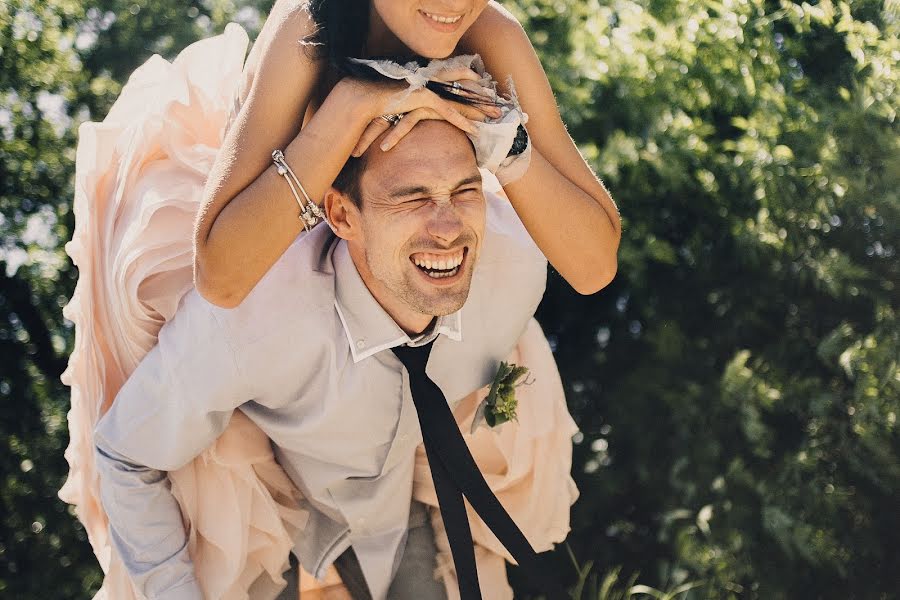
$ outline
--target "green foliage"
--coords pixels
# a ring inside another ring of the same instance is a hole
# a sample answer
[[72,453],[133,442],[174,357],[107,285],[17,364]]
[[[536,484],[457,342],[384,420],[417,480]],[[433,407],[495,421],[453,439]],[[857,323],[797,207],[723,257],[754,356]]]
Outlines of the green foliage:
[[602,570],[618,564],[651,575],[648,584],[701,578],[710,582],[703,593],[716,598],[877,598],[891,595],[900,559],[896,492],[900,487],[900,441],[898,431],[897,231],[900,179],[897,126],[898,9],[878,2],[615,2],[547,0],[515,3],[516,12],[539,47],[570,132],[613,194],[624,219],[617,280],[594,298],[580,299],[560,285],[551,285],[538,316],[554,340],[572,406],[585,437],[575,450],[581,498],[575,506],[573,544]]
[[71,325],[62,318],[61,309],[73,292],[76,274],[62,247],[71,236],[74,163],[78,124],[87,120],[102,120],[131,71],[156,51],[170,57],[193,40],[224,28],[224,13],[219,3],[101,1],[89,5],[71,0],[11,0],[0,3],[0,450],[3,479],[0,489],[0,508],[4,515],[0,529],[0,598],[48,598],[72,598],[86,598],[99,589],[102,574],[83,530],[70,507],[59,500],[56,495],[66,476],[68,389],[59,382],[74,340]]
[[565,543],[569,556],[578,573],[578,578],[570,592],[573,600],[629,600],[633,598],[643,598],[647,597],[659,600],[672,600],[681,599],[691,590],[703,586],[703,581],[688,582],[675,586],[670,590],[664,591],[648,586],[636,583],[638,573],[632,574],[627,583],[619,585],[621,566],[614,567],[604,575],[601,581],[596,573],[592,573],[593,561],[588,561],[580,566],[567,543]]
[[528,372],[529,368],[504,362],[501,363],[485,401],[486,402],[485,419],[490,427],[512,420],[517,420],[516,408],[515,389],[525,381],[520,382]]
[[[576,436],[574,474],[580,490],[568,542],[586,562],[570,571],[578,597],[781,598],[890,598],[900,563],[896,494],[900,487],[900,402],[897,232],[900,180],[897,98],[900,27],[897,3],[765,0],[682,1],[517,0],[503,4],[520,18],[537,47],[570,132],[615,198],[624,222],[618,277],[593,297],[578,296],[554,273],[538,315],[556,351],[572,411],[584,434]],[[58,382],[74,339],[59,310],[72,292],[76,274],[61,248],[72,232],[71,199],[77,125],[86,120],[102,120],[132,70],[157,51],[170,60],[181,48],[239,16],[253,37],[270,3],[223,0],[97,0],[10,0],[0,4],[0,439],[4,479],[0,491],[0,597],[25,598],[58,598],[88,598],[99,586],[100,572],[81,527],[55,495],[65,476],[67,390]],[[509,569],[518,598],[530,594],[515,568]]]

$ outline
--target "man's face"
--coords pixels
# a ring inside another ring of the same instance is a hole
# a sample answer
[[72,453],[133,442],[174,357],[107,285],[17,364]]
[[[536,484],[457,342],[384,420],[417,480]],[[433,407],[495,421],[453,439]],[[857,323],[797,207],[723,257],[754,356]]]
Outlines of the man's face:
[[359,182],[361,209],[358,214],[361,235],[350,241],[351,251],[362,252],[365,264],[357,266],[369,286],[374,285],[386,292],[408,308],[422,315],[438,316],[453,313],[462,307],[468,295],[474,268],[484,233],[486,209],[481,180],[471,143],[464,133],[446,122],[433,120],[421,122],[388,152],[381,151],[376,140],[367,152],[366,163]]

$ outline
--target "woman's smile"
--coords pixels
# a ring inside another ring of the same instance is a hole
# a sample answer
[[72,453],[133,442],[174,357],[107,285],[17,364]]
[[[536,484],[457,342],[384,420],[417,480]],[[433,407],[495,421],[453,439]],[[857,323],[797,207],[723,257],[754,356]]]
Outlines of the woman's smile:
[[463,14],[451,15],[443,15],[435,13],[430,13],[419,9],[418,13],[427,24],[433,29],[442,33],[451,33],[455,32],[462,26],[464,18]]

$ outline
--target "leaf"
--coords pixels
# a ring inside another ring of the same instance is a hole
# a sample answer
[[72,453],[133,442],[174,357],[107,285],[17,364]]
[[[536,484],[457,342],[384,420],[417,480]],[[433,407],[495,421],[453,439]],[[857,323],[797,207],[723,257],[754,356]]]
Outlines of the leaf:
[[639,584],[632,586],[629,590],[630,594],[645,594],[661,600],[665,597],[664,593],[656,589],[645,585]]
[[511,365],[512,368],[509,374],[504,378],[507,385],[513,386],[523,377],[530,371],[527,367],[516,365]]

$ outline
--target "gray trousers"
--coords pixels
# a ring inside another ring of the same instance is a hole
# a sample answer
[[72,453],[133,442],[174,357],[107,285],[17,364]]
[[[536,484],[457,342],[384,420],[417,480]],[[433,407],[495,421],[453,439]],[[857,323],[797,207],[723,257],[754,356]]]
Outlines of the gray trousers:
[[[426,505],[414,500],[411,505],[408,536],[399,567],[388,591],[388,600],[447,600],[444,584],[433,577],[437,554],[433,529],[429,520]],[[335,560],[335,567],[354,600],[371,600],[371,596],[355,552],[351,546]],[[282,575],[288,580],[288,587],[278,596],[277,600],[301,600],[298,585],[299,566],[296,556],[291,552],[290,559],[291,569]]]

